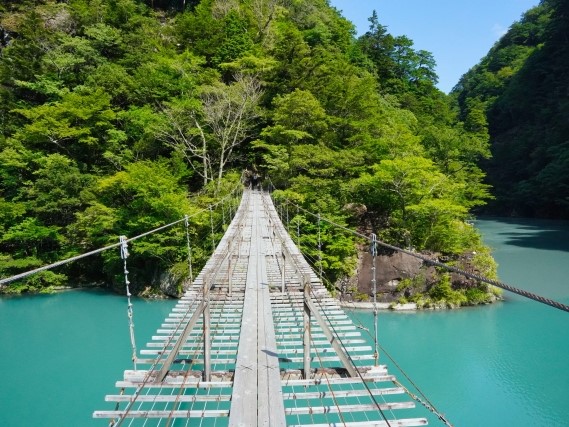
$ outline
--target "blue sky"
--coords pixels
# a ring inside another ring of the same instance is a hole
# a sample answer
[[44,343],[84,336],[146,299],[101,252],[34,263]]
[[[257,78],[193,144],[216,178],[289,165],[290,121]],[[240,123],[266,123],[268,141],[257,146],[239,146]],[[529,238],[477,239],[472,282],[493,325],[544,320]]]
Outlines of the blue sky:
[[525,11],[538,4],[540,0],[330,0],[330,4],[340,10],[344,16],[355,24],[360,35],[370,29],[368,20],[375,8],[378,14],[379,22],[388,28],[388,32],[395,36],[405,35],[412,39],[416,50],[427,50],[433,54],[437,63],[437,73],[439,77],[438,87],[448,94],[463,74],[476,65],[513,22],[519,20]]

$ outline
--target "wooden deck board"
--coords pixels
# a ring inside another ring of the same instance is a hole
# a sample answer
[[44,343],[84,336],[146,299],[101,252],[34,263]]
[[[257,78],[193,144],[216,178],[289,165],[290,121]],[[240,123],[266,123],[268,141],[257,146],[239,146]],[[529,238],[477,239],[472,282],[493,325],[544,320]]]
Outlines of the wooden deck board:
[[[125,371],[124,380],[116,383],[117,388],[124,388],[125,394],[108,395],[106,400],[117,404],[115,411],[96,411],[95,418],[179,418],[228,417],[222,424],[232,426],[281,426],[299,424],[317,427],[343,425],[347,427],[409,427],[427,425],[426,418],[414,418],[383,421],[371,396],[383,396],[380,406],[383,410],[412,409],[414,402],[391,402],[406,392],[388,372],[385,365],[371,366],[373,348],[364,340],[358,328],[325,288],[288,235],[267,195],[250,191],[245,194],[237,214],[205,267],[167,317],[140,355],[150,355],[146,359],[138,358],[137,363],[151,365],[147,370]],[[211,380],[207,381],[203,347],[202,315],[196,320],[192,332],[182,333],[196,309],[204,301],[203,288],[204,279],[212,284],[209,291],[209,303],[211,339]],[[308,280],[312,288],[310,310],[314,312],[311,324],[311,378],[304,380],[302,339],[304,301],[303,280]],[[338,350],[331,345],[332,341],[341,341],[343,350],[358,364],[352,367],[356,374],[350,377],[344,363],[339,363]],[[339,413],[365,411],[367,419],[375,411],[376,417],[364,423],[356,422],[338,423],[342,418]],[[162,382],[154,383],[156,373],[173,349],[177,355]],[[320,423],[325,420],[329,424],[313,424],[315,413]],[[330,323],[335,337],[330,338]],[[314,407],[313,400],[322,402]],[[194,402],[200,409],[194,411]],[[176,344],[183,337],[184,343]]]
[[[229,423],[229,427],[270,425],[277,427],[286,425],[278,360],[275,356],[276,344],[275,332],[272,320],[269,291],[267,283],[265,248],[263,246],[263,225],[259,219],[259,214],[251,219],[251,243],[241,330],[235,371],[234,384]],[[252,201],[254,210],[263,209],[258,197]]]

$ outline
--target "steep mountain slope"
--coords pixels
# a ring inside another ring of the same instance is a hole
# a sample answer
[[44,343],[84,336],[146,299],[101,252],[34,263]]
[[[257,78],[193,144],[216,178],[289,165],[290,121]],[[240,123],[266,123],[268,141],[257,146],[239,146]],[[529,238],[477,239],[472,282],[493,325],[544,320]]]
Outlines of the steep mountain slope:
[[536,7],[527,12],[520,22],[515,23],[479,64],[463,76],[453,93],[457,98],[462,114],[466,114],[472,105],[483,105],[487,113],[493,158],[483,164],[488,173],[488,181],[495,189],[496,201],[490,204],[493,212],[505,214],[569,218],[569,148],[567,136],[569,132],[569,101],[567,89],[569,85],[569,18],[567,2],[554,0],[544,0]]
[[[168,1],[105,0],[5,2],[0,23],[4,39],[0,64],[0,90],[4,101],[0,106],[0,273],[5,276],[116,241],[119,235],[132,236],[196,211],[229,192],[246,166],[270,177],[279,190],[274,197],[287,198],[342,223],[372,229],[383,239],[421,251],[428,250],[456,259],[474,251],[479,269],[492,275],[492,265],[476,231],[465,223],[471,208],[484,204],[489,195],[476,161],[488,155],[486,123],[480,109],[472,108],[461,121],[446,96],[435,88],[434,60],[428,52],[415,50],[409,38],[390,35],[373,14],[369,32],[356,40],[354,27],[324,0]],[[173,230],[132,251],[132,271],[143,277],[158,277],[168,268],[184,273],[184,246],[175,246],[183,237],[181,230]],[[100,261],[41,276],[17,286],[12,290],[29,291],[64,282],[70,277],[86,281],[109,280],[122,270],[117,253]],[[356,251],[355,240],[332,238],[324,243],[324,266],[332,282],[352,273]],[[194,255],[203,262],[209,249],[207,234],[209,217],[197,215],[192,224],[192,236],[198,243]],[[299,213],[296,219],[305,227],[303,238],[312,243],[316,232],[314,220]]]

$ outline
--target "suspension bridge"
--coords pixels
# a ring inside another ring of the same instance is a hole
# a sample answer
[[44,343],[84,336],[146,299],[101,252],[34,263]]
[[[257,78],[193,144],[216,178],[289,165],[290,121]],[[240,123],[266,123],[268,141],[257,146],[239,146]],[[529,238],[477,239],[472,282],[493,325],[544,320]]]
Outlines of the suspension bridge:
[[128,420],[129,425],[198,425],[265,426],[305,425],[320,426],[421,426],[427,424],[427,418],[412,415],[415,403],[384,365],[379,365],[377,348],[367,344],[358,329],[331,296],[287,233],[268,194],[258,191],[247,190],[235,215],[214,253],[145,348],[133,356],[135,369],[124,371],[124,377],[117,382],[118,393],[105,396],[114,405],[114,409],[94,411],[94,418],[108,418],[111,426],[117,426]]
[[[324,286],[322,271],[316,273],[290,237],[280,218],[269,193],[249,189],[244,191],[240,202],[222,239],[215,245],[213,218],[212,231],[213,253],[199,275],[194,280],[190,261],[190,278],[184,294],[144,349],[137,351],[134,335],[133,315],[127,267],[128,243],[180,223],[185,222],[189,256],[191,252],[187,217],[129,239],[122,237],[118,243],[4,279],[0,279],[0,286],[36,273],[119,247],[123,259],[132,350],[133,369],[124,371],[124,377],[116,382],[117,392],[106,396],[108,409],[94,411],[94,418],[107,419],[109,426],[131,425],[152,426],[348,426],[352,427],[375,426],[399,427],[427,425],[426,409],[445,425],[451,425],[419,390],[409,391],[379,360],[379,349],[386,356],[377,339],[377,308],[374,308],[374,342],[370,344],[361,331],[366,329],[354,323]],[[567,312],[569,306],[515,287],[428,259],[417,253],[381,242],[373,235],[360,238],[369,240],[373,259],[371,279],[375,286],[375,261],[378,246],[408,254],[430,264],[509,291]],[[293,205],[316,218],[320,235],[320,216]],[[326,219],[330,225],[352,233],[357,233]],[[415,386],[407,376],[407,383]]]

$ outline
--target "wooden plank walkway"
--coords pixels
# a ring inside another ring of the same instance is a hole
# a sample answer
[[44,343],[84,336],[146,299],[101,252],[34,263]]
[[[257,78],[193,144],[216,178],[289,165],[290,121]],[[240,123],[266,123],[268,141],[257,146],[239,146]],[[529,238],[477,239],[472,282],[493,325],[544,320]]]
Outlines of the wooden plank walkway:
[[229,425],[233,427],[242,426],[256,426],[267,425],[281,427],[286,425],[275,335],[271,307],[267,274],[265,240],[269,236],[266,226],[264,206],[259,197],[254,197],[250,204],[250,211],[257,214],[247,217],[251,224],[249,259],[243,308],[242,329],[235,372]]
[[[129,426],[185,426],[193,424],[238,427],[304,425],[331,426],[420,426],[428,424],[426,419],[418,416],[413,402],[383,365],[374,366],[373,349],[326,289],[289,236],[267,194],[245,190],[240,207],[211,258],[144,349],[136,361],[146,369],[124,371],[124,378],[116,383],[121,393],[108,395],[109,409],[96,411],[93,417],[111,419],[111,425],[118,426],[127,420]],[[310,336],[304,333],[309,324]],[[382,411],[390,417],[385,421]],[[404,414],[399,420],[396,412]]]

